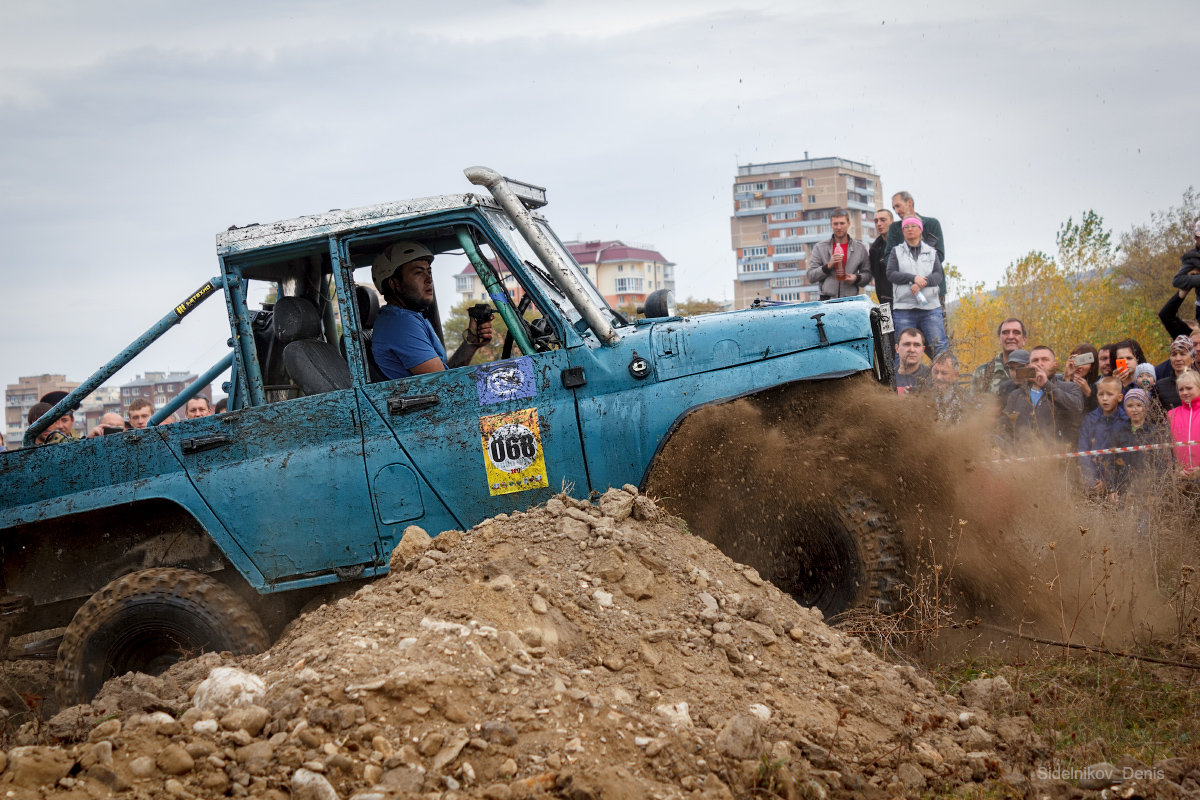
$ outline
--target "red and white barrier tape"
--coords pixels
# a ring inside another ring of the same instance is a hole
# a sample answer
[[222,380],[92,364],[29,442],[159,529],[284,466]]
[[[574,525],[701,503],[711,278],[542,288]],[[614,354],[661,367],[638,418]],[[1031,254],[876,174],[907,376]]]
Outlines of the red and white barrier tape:
[[989,463],[999,463],[1026,462],[1048,458],[1057,459],[1067,459],[1100,455],[1123,453],[1150,450],[1200,445],[1200,441],[1164,443],[1083,451],[1064,453],[1059,453],[1022,457],[1013,457],[993,460]]

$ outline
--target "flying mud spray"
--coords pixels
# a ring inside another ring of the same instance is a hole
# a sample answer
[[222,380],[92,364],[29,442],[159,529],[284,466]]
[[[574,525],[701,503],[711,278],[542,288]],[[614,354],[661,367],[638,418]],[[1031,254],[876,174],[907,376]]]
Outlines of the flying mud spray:
[[[1200,550],[1195,538],[1195,503],[1163,487],[1145,487],[1115,504],[1084,501],[1075,462],[1043,458],[1025,463],[996,463],[995,412],[987,408],[957,424],[937,422],[932,405],[915,396],[898,397],[868,379],[859,378],[796,384],[693,412],[672,436],[647,481],[646,490],[733,558],[754,566],[801,601],[834,616],[865,608],[900,615],[929,600],[919,595],[933,587],[947,595],[937,601],[978,645],[1004,641],[1008,631],[1085,645],[1121,647],[1143,637],[1170,632],[1196,611],[1187,578]],[[964,633],[942,638],[942,647],[962,647]]]

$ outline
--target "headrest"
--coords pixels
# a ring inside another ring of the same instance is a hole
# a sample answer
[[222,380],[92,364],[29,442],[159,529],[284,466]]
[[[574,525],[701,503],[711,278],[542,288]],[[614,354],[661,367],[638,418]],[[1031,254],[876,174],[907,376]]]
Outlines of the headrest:
[[316,308],[311,301],[300,297],[282,297],[275,303],[273,314],[273,325],[276,339],[285,344],[296,341],[319,339],[321,335],[321,320]]
[[366,329],[372,329],[379,309],[379,299],[377,293],[370,287],[359,284],[355,285],[355,293],[361,328]]

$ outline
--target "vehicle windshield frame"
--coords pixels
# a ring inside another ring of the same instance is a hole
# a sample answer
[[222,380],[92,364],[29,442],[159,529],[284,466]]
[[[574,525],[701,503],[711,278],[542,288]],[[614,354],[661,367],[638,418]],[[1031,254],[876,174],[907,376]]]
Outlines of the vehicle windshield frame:
[[[503,210],[487,206],[481,206],[481,210],[497,236],[501,237],[510,251],[515,255],[527,274],[530,281],[537,284],[540,293],[557,308],[569,325],[584,335],[594,336],[584,321],[581,313],[560,285],[553,279],[553,275],[522,235],[514,223]],[[629,324],[608,303],[545,220],[534,216],[534,222],[558,253],[566,269],[570,270],[583,289],[587,299],[608,315],[616,326]]]

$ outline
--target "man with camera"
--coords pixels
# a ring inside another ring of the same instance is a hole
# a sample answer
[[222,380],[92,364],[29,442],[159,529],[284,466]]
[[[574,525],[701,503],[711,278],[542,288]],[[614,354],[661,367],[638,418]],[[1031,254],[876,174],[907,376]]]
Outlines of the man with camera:
[[1078,386],[1056,374],[1057,364],[1052,348],[1042,345],[1027,351],[1019,349],[1009,354],[1007,363],[1013,385],[1006,398],[1001,420],[1007,429],[1008,438],[1013,444],[1028,445],[1033,439],[1071,445],[1078,430],[1083,406],[1083,398]]
[[114,412],[107,412],[100,418],[99,423],[88,432],[87,437],[92,438],[105,435],[121,433],[126,430],[126,424],[121,414]]
[[424,312],[434,303],[434,288],[432,274],[433,252],[419,242],[401,241],[388,246],[375,258],[372,267],[372,279],[386,303],[380,310],[373,329],[372,355],[381,370],[390,380],[439,371],[468,364],[479,348],[492,340],[492,324],[473,313],[463,342],[448,359],[444,346]]

